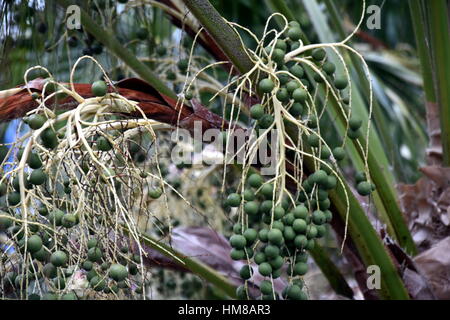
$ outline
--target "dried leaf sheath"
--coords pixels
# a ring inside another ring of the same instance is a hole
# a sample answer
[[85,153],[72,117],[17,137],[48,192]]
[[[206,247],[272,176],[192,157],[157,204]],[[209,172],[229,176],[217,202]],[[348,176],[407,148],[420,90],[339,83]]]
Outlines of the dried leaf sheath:
[[[201,121],[203,130],[214,128],[220,129],[227,126],[227,122],[217,115],[207,109],[197,102],[193,101],[193,107],[180,104],[175,100],[160,93],[145,81],[135,78],[129,78],[116,83],[114,87],[109,87],[109,92],[116,92],[130,100],[136,101],[147,117],[155,120],[173,125],[177,125],[187,129],[191,130],[195,121]],[[39,106],[38,103],[33,99],[26,88],[27,86],[31,91],[41,93],[45,83],[44,79],[39,78],[29,82],[26,86],[21,86],[22,90],[9,90],[0,95],[0,120],[10,120],[22,117],[28,112]],[[77,93],[84,98],[88,98],[93,97],[90,84],[74,84],[74,88]],[[68,109],[75,108],[78,104],[71,96],[58,100],[58,107]],[[140,112],[135,112],[132,116],[140,117]],[[49,105],[53,102],[49,100]]]

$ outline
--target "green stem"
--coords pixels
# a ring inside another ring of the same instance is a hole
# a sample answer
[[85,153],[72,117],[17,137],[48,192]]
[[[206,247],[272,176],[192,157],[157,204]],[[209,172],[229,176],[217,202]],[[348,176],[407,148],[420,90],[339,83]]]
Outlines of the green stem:
[[[139,233],[140,240],[146,245],[156,250],[165,256],[170,258],[170,256],[179,258],[183,263],[176,260],[173,260],[178,263],[183,267],[189,270],[193,273],[196,274],[212,284],[223,290],[226,294],[232,298],[236,298],[236,287],[228,281],[225,277],[210,267],[194,258],[188,257],[159,241],[146,234]],[[130,230],[125,226],[122,227],[126,235],[130,236]]]
[[434,80],[434,86],[437,91],[437,95],[440,113],[441,129],[441,137],[443,149],[443,165],[449,167],[450,165],[450,79],[450,47],[449,28],[448,5],[446,0],[435,0],[423,2],[429,15],[428,22],[430,38],[429,45],[431,48],[431,57]]
[[238,36],[235,32],[226,22],[223,18],[211,4],[209,1],[201,0],[182,0],[191,12],[215,40],[227,56],[237,69],[244,73],[250,70],[253,66],[252,62],[245,51],[240,49],[242,44]]
[[427,102],[432,103],[437,103],[436,94],[434,89],[432,72],[431,59],[427,45],[427,42],[424,40],[427,38],[427,34],[424,23],[424,18],[422,17],[421,0],[410,0],[409,3],[411,15],[415,36],[417,49],[420,62],[421,66],[421,70],[423,79],[423,84]]
[[[91,34],[114,54],[123,61],[138,75],[144,80],[151,84],[153,87],[161,93],[172,98],[176,99],[175,93],[162,81],[152,72],[150,68],[136,58],[135,54],[124,47],[121,44],[110,31],[106,30],[99,25],[82,9],[80,9],[81,13],[81,23],[84,29]],[[66,8],[73,3],[66,0],[56,0],[63,8]]]
[[338,294],[353,300],[354,296],[353,291],[348,284],[346,280],[342,274],[339,269],[333,262],[330,258],[325,250],[316,242],[314,248],[309,252],[318,266],[329,282],[334,291]]

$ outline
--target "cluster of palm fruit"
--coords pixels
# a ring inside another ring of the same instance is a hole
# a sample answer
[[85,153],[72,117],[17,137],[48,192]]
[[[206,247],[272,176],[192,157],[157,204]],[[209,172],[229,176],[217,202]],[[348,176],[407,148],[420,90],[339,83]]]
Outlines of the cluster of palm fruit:
[[[57,148],[64,135],[64,128],[56,129],[55,125],[43,130],[41,129],[48,120],[43,114],[37,113],[22,119],[33,130],[42,130],[37,140],[39,147],[33,145],[25,163],[22,182],[18,171],[5,172],[0,184],[0,232],[5,232],[8,240],[1,246],[0,278],[7,280],[0,284],[0,294],[13,291],[15,298],[44,299],[62,299],[77,298],[76,293],[66,286],[75,270],[84,270],[91,289],[94,293],[115,295],[119,293],[130,296],[143,294],[143,285],[135,275],[139,273],[140,256],[130,252],[126,245],[118,248],[108,238],[108,234],[115,224],[102,214],[85,214],[81,223],[79,214],[74,214],[70,199],[73,188],[93,188],[94,193],[100,182],[106,183],[104,178],[95,173],[95,168],[86,158],[79,162],[80,170],[79,174],[87,179],[55,177],[51,161],[51,155]],[[98,153],[112,152],[113,146],[107,134],[97,137],[89,142]],[[104,96],[107,92],[107,85],[102,81],[97,81],[92,84],[92,93],[96,96]],[[147,191],[149,199],[159,199],[162,193],[161,187],[149,187]],[[142,152],[142,147],[130,140],[129,153],[131,157]],[[13,162],[13,169],[18,165],[24,156],[24,148],[19,148]],[[25,188],[27,217],[23,216],[22,209],[21,188]],[[45,290],[39,292],[31,289],[30,283],[38,281]],[[115,177],[114,170],[110,169],[109,175],[116,187],[120,187],[120,180]],[[147,175],[143,170],[139,179],[146,179]],[[109,208],[108,212],[113,212],[115,208]],[[40,152],[45,148],[48,152]],[[2,165],[7,165],[3,160]]]
[[[274,62],[276,66],[277,80],[270,76],[259,81],[257,89],[262,97],[269,97],[264,104],[259,103],[252,106],[250,110],[250,117],[256,121],[256,128],[267,129],[274,123],[274,116],[271,112],[271,97],[276,97],[289,111],[292,116],[304,122],[310,131],[307,135],[303,134],[306,143],[311,149],[314,155],[329,164],[320,163],[320,169],[330,175],[331,154],[336,162],[345,159],[345,149],[339,146],[331,150],[322,143],[319,133],[320,120],[315,113],[320,114],[321,109],[314,113],[313,108],[319,109],[320,101],[310,101],[309,96],[314,96],[315,86],[322,84],[325,80],[331,84],[342,104],[343,110],[348,117],[348,124],[347,137],[353,140],[360,138],[362,134],[362,120],[350,112],[350,105],[349,92],[344,92],[348,85],[348,80],[345,75],[336,75],[336,66],[328,59],[326,51],[322,48],[313,49],[310,53],[310,57],[303,57],[311,60],[322,73],[315,72],[310,66],[302,66],[302,62],[295,62],[291,61],[286,64],[284,60],[286,53],[298,49],[300,45],[301,32],[299,24],[295,21],[289,23],[286,39],[277,39],[274,45],[265,48],[262,59],[265,63]],[[356,177],[357,182],[356,189],[360,195],[366,196],[375,190],[375,185],[369,181],[364,173],[359,173]],[[274,92],[277,83],[279,83],[279,88]],[[312,72],[312,79],[307,76]]]
[[[70,232],[61,232],[57,233],[41,228],[36,225],[30,225],[27,241],[25,238],[25,234],[20,224],[14,223],[6,218],[0,218],[0,231],[6,231],[14,243],[14,250],[19,252],[23,255],[28,254],[32,257],[22,268],[19,263],[13,263],[18,260],[14,253],[2,253],[2,267],[10,267],[6,273],[4,268],[0,269],[2,275],[4,271],[3,294],[12,291],[18,296],[12,298],[21,298],[51,300],[57,299],[70,300],[79,298],[72,289],[81,289],[67,286],[76,270],[84,269],[89,286],[93,291],[108,294],[116,294],[120,292],[126,295],[131,295],[130,285],[133,284],[134,294],[143,294],[142,285],[135,285],[140,282],[132,277],[139,273],[140,256],[130,253],[127,246],[121,247],[117,259],[118,263],[112,264],[108,261],[114,261],[102,244],[100,240],[94,237],[90,238],[87,244],[87,248],[77,249],[76,254],[70,252],[67,248],[75,243],[69,243]],[[68,215],[59,210],[49,213],[49,216],[54,216],[56,225],[62,225],[66,228],[71,228],[77,221],[63,222]],[[39,287],[47,289],[38,292],[36,282],[39,282]],[[41,209],[40,214],[44,213]]]
[[186,273],[185,271],[181,271],[159,268],[154,268],[153,272],[154,274],[153,279],[157,281],[158,285],[156,288],[159,294],[163,297],[173,298],[175,296],[181,296],[188,299],[201,298],[204,293],[202,293],[202,288],[205,288],[205,284],[195,275]]
[[[304,118],[311,129],[316,129],[319,122],[315,114],[311,112],[311,106],[308,107],[308,93],[312,95],[316,86],[322,84],[325,80],[332,85],[340,98],[347,114],[349,110],[348,105],[350,101],[349,96],[343,92],[348,86],[348,78],[344,75],[337,75],[334,63],[328,60],[326,51],[322,48],[313,49],[305,58],[314,63],[321,73],[316,72],[309,66],[305,66],[300,62],[290,61],[285,63],[285,54],[292,51],[300,47],[300,39],[302,34],[298,22],[290,22],[286,39],[278,39],[273,46],[267,46],[262,54],[262,60],[266,63],[273,62],[276,66],[276,79],[272,76],[265,77],[259,81],[257,89],[261,96],[268,95],[273,95],[288,109],[292,116]],[[270,126],[273,122],[273,117],[268,111],[268,106],[264,106],[259,103],[251,107],[251,117],[256,120],[259,127],[264,129]],[[358,139],[361,135],[362,120],[353,115],[349,120],[349,129],[347,134],[350,139]],[[280,83],[277,91],[273,92],[276,87],[276,83]],[[312,78],[307,76],[313,72]]]
[[[233,234],[230,239],[230,243],[233,248],[230,254],[232,259],[249,261],[239,272],[244,281],[250,279],[256,270],[255,263],[259,273],[266,278],[260,285],[261,294],[263,299],[279,298],[279,294],[273,290],[271,279],[276,279],[284,274],[289,280],[289,284],[281,294],[284,299],[306,299],[307,296],[303,290],[301,277],[306,274],[308,267],[307,263],[308,255],[307,251],[314,247],[315,240],[325,236],[327,229],[327,223],[331,221],[332,214],[329,210],[330,204],[327,191],[335,186],[334,180],[324,174],[327,181],[324,185],[321,179],[317,180],[311,176],[312,188],[307,196],[303,193],[299,194],[295,206],[287,197],[278,203],[274,199],[274,185],[267,182],[258,173],[252,173],[247,180],[248,186],[244,191],[242,196],[236,193],[229,194],[226,201],[227,206],[239,208],[243,214],[239,215],[240,219],[233,227]],[[238,288],[238,296],[242,299],[247,299],[246,285]]]
[[[332,149],[324,143],[320,134],[319,103],[312,98],[316,87],[327,81],[332,87],[343,106],[343,111],[349,116],[347,135],[350,139],[358,139],[361,135],[362,120],[351,114],[349,94],[345,89],[349,86],[347,76],[336,74],[336,66],[328,59],[326,51],[322,48],[313,49],[303,57],[314,63],[320,73],[309,66],[295,61],[285,62],[285,54],[300,47],[301,30],[297,22],[290,22],[285,39],[276,40],[262,52],[262,62],[274,67],[275,72],[258,81],[257,90],[262,102],[251,106],[250,116],[256,123],[256,128],[267,129],[274,125],[273,103],[276,98],[292,115],[306,126],[301,128],[304,152],[312,156],[315,170],[302,181],[300,188],[289,197],[284,193],[285,198],[280,197],[280,191],[275,190],[272,181],[267,182],[257,173],[251,174],[247,180],[247,187],[242,194],[230,193],[224,205],[238,208],[238,222],[234,225],[230,243],[233,249],[230,254],[232,259],[247,261],[240,271],[241,278],[247,282],[257,270],[265,279],[259,285],[262,299],[306,299],[307,295],[302,289],[303,283],[302,278],[308,270],[308,250],[312,249],[316,240],[324,236],[327,230],[327,225],[332,219],[330,208],[329,192],[337,187],[336,165],[346,157],[345,149],[339,146]],[[356,189],[363,197],[368,195],[376,188],[367,178],[365,173],[357,173],[356,178]],[[273,280],[283,275],[287,276],[288,284],[281,293],[274,290]],[[252,298],[246,284],[238,288],[237,294],[240,299]],[[295,199],[295,203],[289,199]]]

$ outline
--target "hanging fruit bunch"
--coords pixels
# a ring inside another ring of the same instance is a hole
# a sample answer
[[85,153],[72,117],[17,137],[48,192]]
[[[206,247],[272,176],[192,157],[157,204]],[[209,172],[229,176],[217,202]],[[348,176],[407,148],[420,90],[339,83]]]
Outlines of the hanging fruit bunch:
[[[250,107],[251,126],[257,138],[247,142],[240,182],[228,196],[224,204],[225,208],[232,208],[231,214],[235,220],[230,244],[233,249],[230,253],[232,259],[245,262],[240,271],[240,276],[246,283],[237,289],[237,296],[241,299],[257,298],[250,294],[248,283],[254,281],[256,272],[265,279],[259,284],[261,299],[306,299],[308,295],[302,278],[308,271],[308,252],[314,248],[315,242],[326,234],[332,217],[329,193],[344,183],[339,164],[346,158],[346,138],[354,141],[364,156],[366,171],[356,174],[356,191],[362,196],[369,196],[375,189],[375,185],[371,182],[367,164],[367,149],[368,127],[363,128],[363,120],[352,113],[351,100],[352,93],[348,70],[337,48],[348,48],[345,43],[308,45],[303,44],[301,31],[298,22],[286,22],[282,31],[268,29],[268,21],[263,37],[259,40],[255,50],[246,50],[255,67],[247,73],[233,78],[225,89],[234,88],[233,97],[252,96],[260,101]],[[338,145],[329,145],[323,135],[330,123],[325,122],[324,111],[330,101],[337,103],[346,122],[346,134]],[[262,144],[275,135],[276,141],[269,146],[275,155],[274,174],[260,174],[251,167]],[[273,281],[280,277],[286,279],[287,286],[280,292],[275,291]],[[232,104],[237,113],[241,112],[241,107],[233,99]],[[230,122],[228,136],[232,134],[234,128]],[[294,132],[298,139],[294,140],[287,132]],[[347,193],[344,187],[345,201],[349,208]],[[339,68],[331,60],[341,61]],[[228,158],[234,158],[237,154],[229,154]],[[319,92],[325,93],[322,101]],[[184,91],[190,90],[190,82]],[[238,32],[239,26],[233,25]]]
[[[149,275],[142,263],[143,248],[137,240],[138,223],[146,225],[153,214],[149,206],[163,195],[164,188],[157,147],[154,143],[155,131],[169,126],[146,118],[144,113],[135,102],[127,99],[115,92],[103,81],[96,81],[86,88],[89,98],[83,98],[80,93],[69,89],[69,85],[56,82],[49,75],[48,79],[34,82],[41,89],[36,91],[31,83],[27,88],[37,107],[31,110],[22,121],[31,129],[11,145],[2,163],[2,172],[0,180],[1,209],[0,214],[0,232],[6,232],[7,239],[2,245],[2,256],[0,266],[2,295],[16,298],[69,299],[85,297],[133,298],[145,296],[145,288]],[[55,114],[53,104],[61,105],[69,99],[75,108]],[[141,119],[129,120],[117,114],[127,115],[134,112],[141,112]],[[76,285],[80,274],[86,274],[83,285]],[[140,151],[145,157],[137,161],[136,156]]]

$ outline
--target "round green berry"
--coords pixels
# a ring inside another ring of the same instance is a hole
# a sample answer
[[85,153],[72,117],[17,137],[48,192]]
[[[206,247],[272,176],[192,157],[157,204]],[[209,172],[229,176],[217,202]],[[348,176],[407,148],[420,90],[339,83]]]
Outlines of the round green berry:
[[353,131],[357,131],[362,125],[362,120],[355,116],[354,117],[353,115],[349,121],[349,126]]
[[312,221],[317,225],[321,225],[325,223],[326,222],[326,218],[324,212],[320,210],[317,210],[312,213]]
[[236,290],[236,295],[239,300],[245,300],[249,299],[250,296],[247,289],[246,289],[245,285],[240,285]]
[[298,81],[296,80],[292,80],[290,81],[286,84],[286,88],[289,93],[292,94],[294,90],[295,90],[300,87],[300,85]]
[[261,242],[267,242],[268,240],[268,234],[269,230],[267,229],[261,229],[258,233],[258,237]]
[[51,254],[50,261],[51,262],[53,266],[58,267],[64,266],[68,261],[68,258],[66,253],[62,251],[57,251]]
[[103,256],[102,250],[98,247],[93,247],[88,250],[88,260],[92,261],[93,262],[101,262],[101,260]]
[[287,36],[293,41],[298,41],[301,37],[301,32],[300,28],[296,27],[290,27],[288,30]]
[[31,183],[34,185],[42,185],[47,180],[47,176],[43,170],[41,169],[34,169],[30,175],[29,180],[30,184]]
[[[272,259],[279,255],[280,254],[280,250],[278,246],[272,245],[267,245],[264,249],[264,251],[266,258],[271,259]],[[273,228],[272,230],[274,230]]]
[[306,232],[307,228],[307,224],[305,220],[301,219],[295,219],[292,226],[294,231],[298,234],[303,234]]
[[41,133],[40,138],[41,136],[43,146],[50,149],[54,149],[58,144],[58,140],[57,136],[55,132],[52,128],[47,128]]
[[294,240],[294,244],[296,248],[301,249],[305,248],[307,244],[308,240],[305,235],[297,235]]
[[316,133],[311,133],[307,138],[307,142],[309,146],[315,148],[315,147],[319,147],[320,142],[320,138],[319,137]]
[[263,178],[258,174],[251,174],[248,179],[248,182],[250,186],[254,188],[258,188],[262,185],[263,181]]
[[286,88],[280,88],[277,92],[276,96],[279,101],[281,102],[285,102],[289,101],[289,93]]
[[162,195],[163,191],[161,187],[153,187],[155,188],[151,188],[148,192],[148,195],[153,199],[157,199]]
[[255,195],[253,191],[248,189],[246,189],[245,191],[244,189],[243,197],[245,201],[251,201],[255,200]]
[[267,129],[272,125],[274,121],[274,117],[272,115],[268,114],[264,114],[258,121],[258,125],[263,129]]
[[273,202],[270,200],[267,200],[263,201],[260,207],[260,211],[263,213],[269,213],[271,210],[273,206]]
[[302,88],[298,88],[294,90],[292,94],[292,97],[295,102],[303,103],[304,102],[307,100],[307,91]]
[[340,147],[337,147],[333,149],[333,156],[336,160],[337,161],[341,161],[346,158],[345,157],[346,154],[344,148]]
[[274,190],[274,188],[273,184],[266,184],[264,185],[263,185],[260,191],[263,196],[269,199],[272,199]]
[[108,275],[109,277],[118,282],[121,281],[125,280],[128,275],[128,271],[127,271],[126,267],[120,264],[112,264],[109,270]]
[[260,264],[258,269],[259,273],[263,276],[269,276],[272,272],[272,268],[270,264],[266,262],[264,262]]
[[8,203],[10,206],[14,206],[20,203],[21,200],[20,193],[16,191],[14,191],[9,193],[7,199],[8,197]]
[[255,254],[254,259],[255,263],[259,265],[260,264],[264,262],[266,262],[266,257],[264,252],[259,252]]
[[273,293],[273,289],[271,281],[267,280],[262,280],[260,284],[260,290],[262,294],[268,295]]
[[273,51],[271,59],[276,62],[278,64],[282,64],[284,61],[285,53],[286,52],[278,48],[275,48]]
[[248,214],[248,215],[252,215],[254,216],[258,214],[259,210],[259,206],[258,202],[254,201],[249,201],[244,204],[244,212]]
[[316,183],[320,185],[325,185],[327,182],[328,175],[327,174],[324,170],[317,170],[312,176],[311,178],[313,183]]
[[92,262],[88,260],[87,260],[83,262],[82,267],[83,269],[87,271],[91,271],[92,270],[94,265],[93,262]]
[[349,129],[347,133],[347,135],[350,139],[354,140],[358,139],[361,135],[361,131],[359,130],[355,130],[357,131],[350,129]]
[[296,77],[300,79],[301,78],[303,78],[304,74],[304,70],[301,66],[297,65],[295,65],[290,68],[290,72]]
[[331,62],[328,61],[323,64],[322,68],[324,72],[331,76],[335,71],[336,69],[335,65]]
[[186,72],[188,68],[189,64],[189,60],[187,59],[182,59],[178,61],[177,65],[178,69],[182,72]]
[[296,235],[295,231],[294,231],[293,227],[289,226],[285,226],[284,230],[283,231],[283,236],[286,241],[293,241],[295,239]]
[[245,237],[242,235],[233,235],[230,239],[230,245],[234,248],[240,250],[241,250],[247,245],[247,241]]
[[318,120],[316,115],[313,114],[312,116],[311,114],[308,120],[308,127],[312,129],[313,129],[317,128],[318,124]]
[[230,253],[230,257],[234,260],[241,260],[245,258],[245,252],[244,250],[240,250],[233,248]]
[[7,192],[7,187],[5,183],[0,183],[0,197],[4,196]]
[[332,214],[330,210],[325,210],[324,212],[323,210],[325,217],[327,223],[331,222],[332,218]]
[[[306,231],[306,236],[308,240],[310,239],[314,239],[317,235],[318,231],[317,227],[313,225],[309,225],[308,228],[307,233]],[[318,225],[318,227],[322,226],[324,225]]]
[[287,48],[287,45],[285,40],[278,39],[276,42],[275,47],[275,48],[280,49],[285,52],[286,52]]
[[303,105],[300,103],[294,103],[289,110],[289,112],[293,117],[297,117],[301,115],[303,112]]
[[355,178],[356,184],[361,183],[359,182],[365,181],[367,180],[366,173],[362,171],[356,173]]
[[64,215],[64,212],[60,210],[56,209],[52,211],[51,211],[48,218],[51,224],[53,224],[56,226],[61,226],[62,222],[62,219]]
[[273,81],[269,78],[264,78],[266,79],[262,79],[259,83],[259,88],[261,92],[266,93],[270,93],[274,89],[274,85]]
[[307,264],[302,262],[299,262],[295,264],[293,270],[294,275],[299,275],[301,276],[306,274],[308,270],[308,266]]
[[305,300],[305,295],[301,288],[297,285],[290,285],[286,290],[286,297],[291,300]]
[[288,75],[284,74],[278,74],[277,77],[279,79],[280,85],[284,85],[288,83],[290,78]]
[[244,231],[243,236],[245,237],[246,241],[246,245],[249,245],[254,243],[258,237],[258,234],[256,230],[252,228],[249,228]]
[[294,217],[297,219],[306,219],[306,218],[308,214],[308,209],[303,205],[299,205],[295,207],[293,211]]
[[[6,230],[13,225],[13,220],[11,218],[7,217],[0,217],[0,231],[4,231]],[[2,214],[4,213],[2,212],[1,212]]]
[[241,202],[241,198],[239,194],[235,193],[231,193],[227,198],[227,204],[232,207],[237,207],[239,206]]
[[47,119],[43,116],[39,114],[34,114],[30,116],[28,120],[28,125],[29,125],[31,129],[35,130],[39,129],[43,126]]
[[366,181],[362,181],[357,184],[357,191],[361,196],[365,196],[369,195],[372,191],[372,187],[370,183]]
[[268,239],[270,243],[277,245],[281,245],[283,242],[283,235],[281,231],[277,229],[271,229],[268,234]]
[[335,85],[336,89],[341,90],[345,89],[348,85],[348,80],[346,76],[336,76],[334,82],[334,87]]
[[233,226],[233,232],[236,234],[241,234],[242,232],[242,224],[240,223],[235,223]]
[[29,237],[27,243],[27,249],[30,253],[34,253],[40,251],[43,246],[42,238],[37,235],[33,235]]
[[30,153],[30,155],[27,162],[28,162],[29,167],[33,169],[38,169],[42,167],[42,162],[38,154],[36,153]]
[[75,215],[73,214],[65,214],[62,218],[61,223],[63,227],[67,228],[71,228],[76,225],[77,221],[77,219]]
[[292,226],[293,222],[294,224],[295,217],[293,212],[290,212],[284,216],[282,221],[283,221],[284,224],[288,226]]
[[283,207],[281,206],[276,206],[274,209],[274,219],[277,220],[281,219],[285,214],[285,211]]
[[312,55],[313,59],[317,61],[321,61],[325,58],[326,54],[325,50],[322,48],[317,48],[312,51]]
[[281,231],[285,230],[284,229],[284,225],[282,221],[276,220],[278,221],[274,221],[272,227],[274,228],[272,229],[277,229]]
[[244,265],[240,270],[240,277],[245,280],[247,280],[251,278],[253,274],[253,272],[252,267],[248,265]]
[[250,110],[250,115],[253,119],[258,120],[262,118],[264,114],[264,109],[262,105],[260,104],[256,104],[252,106]]
[[96,81],[91,85],[91,90],[93,95],[98,97],[106,95],[108,89],[107,85],[104,81],[100,80]]
[[271,266],[273,270],[274,271],[279,269],[283,266],[284,262],[284,259],[280,256],[278,256],[274,258],[268,261],[268,262]]
[[90,287],[94,289],[95,291],[99,292],[105,289],[106,285],[106,282],[102,278],[98,276],[94,276],[90,281],[89,283]]

